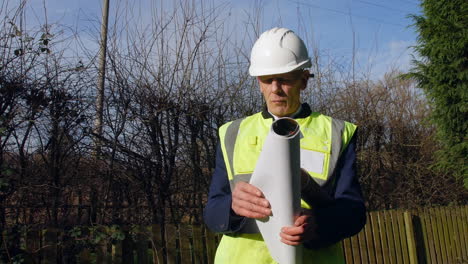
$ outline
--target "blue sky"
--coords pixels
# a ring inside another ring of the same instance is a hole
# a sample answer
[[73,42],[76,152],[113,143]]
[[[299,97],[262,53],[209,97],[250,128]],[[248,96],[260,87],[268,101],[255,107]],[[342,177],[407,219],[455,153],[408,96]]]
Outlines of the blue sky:
[[[411,14],[420,14],[419,2],[415,0],[298,0],[292,1],[284,0],[261,1],[265,9],[263,13],[265,28],[279,23],[298,32],[303,32],[305,27],[313,34],[308,34],[309,42],[316,46],[322,51],[339,60],[350,61],[354,50],[356,55],[357,65],[362,72],[372,68],[372,76],[378,77],[393,67],[406,70],[410,67],[412,49],[408,48],[416,43],[416,33],[414,28],[408,26],[413,23],[407,16]],[[243,0],[236,2],[235,7],[241,8],[249,5],[252,1]]]
[[[258,17],[262,31],[275,26],[281,26],[290,28],[300,34],[305,40],[310,50],[314,48],[319,49],[322,54],[327,54],[339,62],[350,63],[354,51],[357,70],[371,72],[372,78],[379,78],[387,71],[392,68],[407,70],[410,66],[411,55],[412,51],[409,47],[415,44],[416,36],[414,29],[408,26],[413,22],[406,17],[410,14],[420,14],[419,2],[415,0],[268,0],[251,0],[221,1],[215,0],[214,4],[223,6],[224,15],[229,19],[233,30],[239,33],[246,28],[242,26],[247,19],[245,14],[256,7],[263,7]],[[28,24],[43,23],[44,17],[44,6],[46,7],[49,23],[58,23],[76,28],[81,34],[88,35],[89,29],[98,32],[102,5],[102,0],[28,0]],[[111,22],[117,18],[112,17],[117,7],[121,9],[125,6],[131,6],[135,8],[136,16],[142,20],[150,19],[151,14],[145,11],[149,5],[160,5],[160,1],[152,0],[110,0],[111,5]],[[19,0],[8,0],[10,9]],[[174,2],[170,1],[164,1],[164,6],[168,7]]]

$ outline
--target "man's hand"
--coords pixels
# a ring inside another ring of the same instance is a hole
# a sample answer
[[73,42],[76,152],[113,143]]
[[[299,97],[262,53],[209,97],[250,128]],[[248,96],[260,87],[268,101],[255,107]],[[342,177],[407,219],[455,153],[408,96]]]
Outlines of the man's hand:
[[284,243],[288,245],[298,245],[306,241],[318,238],[317,237],[315,220],[311,210],[304,209],[301,215],[297,217],[295,221],[294,226],[290,227],[283,227],[280,234],[281,240]]
[[271,215],[271,210],[269,201],[265,198],[262,192],[256,187],[248,183],[244,182],[238,182],[235,186],[234,190],[232,194],[232,203],[231,205],[232,209],[237,215],[252,218],[262,218],[267,217]]

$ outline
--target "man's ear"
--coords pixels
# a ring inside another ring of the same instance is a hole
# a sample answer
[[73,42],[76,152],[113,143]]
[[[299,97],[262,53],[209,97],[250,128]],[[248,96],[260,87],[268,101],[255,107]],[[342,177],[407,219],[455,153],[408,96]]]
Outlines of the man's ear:
[[256,77],[260,92],[263,93],[263,91],[260,81],[260,77],[258,76]]
[[304,70],[302,73],[301,77],[302,83],[302,85],[301,90],[305,90],[307,86],[308,81],[310,77],[310,72],[308,70]]

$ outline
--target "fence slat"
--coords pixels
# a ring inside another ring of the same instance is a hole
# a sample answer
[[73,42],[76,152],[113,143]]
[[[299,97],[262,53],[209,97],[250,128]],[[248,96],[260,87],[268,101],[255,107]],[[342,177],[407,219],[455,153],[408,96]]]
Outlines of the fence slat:
[[426,209],[428,224],[429,235],[430,233],[432,239],[430,240],[433,244],[431,247],[431,258],[434,264],[435,263],[441,263],[441,259],[442,255],[440,248],[440,244],[438,232],[437,227],[437,221],[435,211],[431,208]]
[[359,248],[361,263],[364,263],[369,262],[368,257],[368,247],[366,239],[365,230],[365,229],[360,232],[357,235],[359,243]]
[[356,263],[362,263],[360,254],[359,245],[359,240],[358,235],[354,235],[356,236],[351,237],[351,246],[353,254],[353,262]]
[[404,211],[399,210],[397,214],[396,214],[398,226],[398,228],[400,235],[400,240],[401,248],[403,263],[410,263],[408,249],[408,239],[407,237],[405,224],[404,217]]
[[177,255],[176,240],[176,227],[171,224],[167,224],[165,225],[166,229],[166,242],[167,254],[167,258],[166,260],[168,264],[175,264],[176,262]]
[[428,249],[429,248],[427,232],[425,230],[426,227],[425,222],[425,217],[424,213],[421,209],[417,209],[411,212],[415,215],[412,219],[413,226],[414,230],[413,230],[415,238],[415,244],[417,256],[418,260],[422,263],[430,263],[430,257]]
[[406,235],[407,244],[407,248],[409,257],[409,263],[414,264],[418,263],[415,240],[415,234],[413,226],[412,217],[410,213],[411,212],[405,211],[404,214],[404,223]]
[[452,234],[450,230],[451,228],[451,224],[449,221],[449,219],[446,208],[439,208],[441,215],[441,219],[443,228],[445,244],[447,255],[447,261],[452,262],[453,262],[454,258],[453,249],[454,246],[452,240]]
[[216,250],[215,237],[215,235],[206,228],[204,228],[205,232],[206,243],[207,253],[208,263],[211,264],[214,262],[214,258]]
[[454,239],[455,237],[453,226],[453,222],[452,220],[450,211],[451,211],[453,207],[446,207],[442,209],[444,210],[443,211],[446,223],[445,225],[447,229],[449,245],[449,259],[452,263],[456,259],[457,253],[455,241]]
[[452,231],[452,240],[454,248],[454,254],[455,260],[460,259],[460,261],[462,257],[461,254],[461,245],[459,235],[459,231],[458,229],[456,215],[457,207],[453,207],[448,210],[447,209],[448,216],[450,219]]
[[181,263],[185,264],[189,264],[193,262],[192,257],[191,250],[192,252],[192,229],[187,225],[179,225],[179,232],[180,246],[181,250],[180,251],[181,259]]
[[387,240],[389,252],[389,257],[390,263],[394,264],[399,263],[395,260],[397,260],[395,252],[395,240],[393,234],[392,226],[391,221],[391,212],[389,211],[384,211],[385,221],[385,229]]
[[199,264],[204,263],[203,250],[203,244],[202,227],[200,226],[194,226],[193,229],[193,239],[194,251],[193,251],[195,262],[193,262]]
[[351,243],[351,238],[345,238],[342,243],[343,247],[343,251],[345,255],[345,258],[346,264],[353,264],[353,255]]
[[152,225],[152,247],[153,263],[156,264],[160,264],[164,263],[163,258],[163,251],[162,249],[167,245],[163,245],[162,243],[161,230],[161,226],[156,224]]
[[380,234],[380,230],[377,212],[372,212],[368,215],[370,216],[370,221],[372,225],[372,234],[375,247],[375,263],[378,264],[382,264],[384,263],[383,259],[382,244],[382,240]]
[[418,248],[418,258],[419,256],[422,261],[426,261],[422,263],[431,263],[431,253],[430,255],[431,250],[430,249],[431,245],[430,238],[428,232],[428,227],[427,216],[424,209],[422,208],[418,208],[420,209],[417,209],[418,218],[417,218],[419,226],[414,226],[416,231],[423,238],[423,244],[421,245],[416,245],[418,246],[422,246]]
[[383,260],[384,264],[388,264],[391,263],[390,256],[388,241],[387,237],[386,226],[386,222],[385,215],[383,211],[379,211],[378,214],[379,229],[381,240],[382,238],[382,246]]
[[396,210],[391,210],[389,211],[391,222],[391,233],[393,237],[395,252],[395,257],[396,263],[405,263],[403,262],[402,249],[401,238],[399,230],[400,228],[398,223],[397,214],[400,212]]
[[440,249],[442,253],[442,259],[441,263],[445,263],[448,259],[447,250],[447,238],[444,229],[443,218],[442,211],[438,208],[434,208],[436,214],[437,228],[439,237],[440,245]]
[[464,247],[462,247],[463,253],[462,252],[463,260],[468,260],[468,225],[465,223],[468,223],[468,206],[466,205],[461,208],[463,209],[459,211],[460,215],[460,229],[462,230],[461,234],[463,238],[464,243]]
[[366,241],[367,255],[369,263],[376,263],[376,249],[372,235],[372,230],[373,224],[370,220],[370,214],[367,214],[367,223],[364,228],[365,235]]
[[464,244],[461,237],[464,235],[459,233],[463,232],[460,228],[458,222],[457,212],[461,207],[456,206],[451,210],[450,211],[450,216],[452,220],[453,234],[453,242],[455,246],[456,257],[455,259],[460,262],[463,260],[463,251],[462,246],[463,248]]

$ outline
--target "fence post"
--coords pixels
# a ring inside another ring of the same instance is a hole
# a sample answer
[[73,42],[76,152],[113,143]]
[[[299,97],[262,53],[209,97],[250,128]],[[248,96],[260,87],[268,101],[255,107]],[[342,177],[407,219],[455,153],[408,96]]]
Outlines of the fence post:
[[413,264],[418,263],[416,248],[415,243],[414,230],[413,228],[412,217],[408,211],[404,211],[404,218],[406,233],[408,247],[408,251],[410,260],[410,263]]

